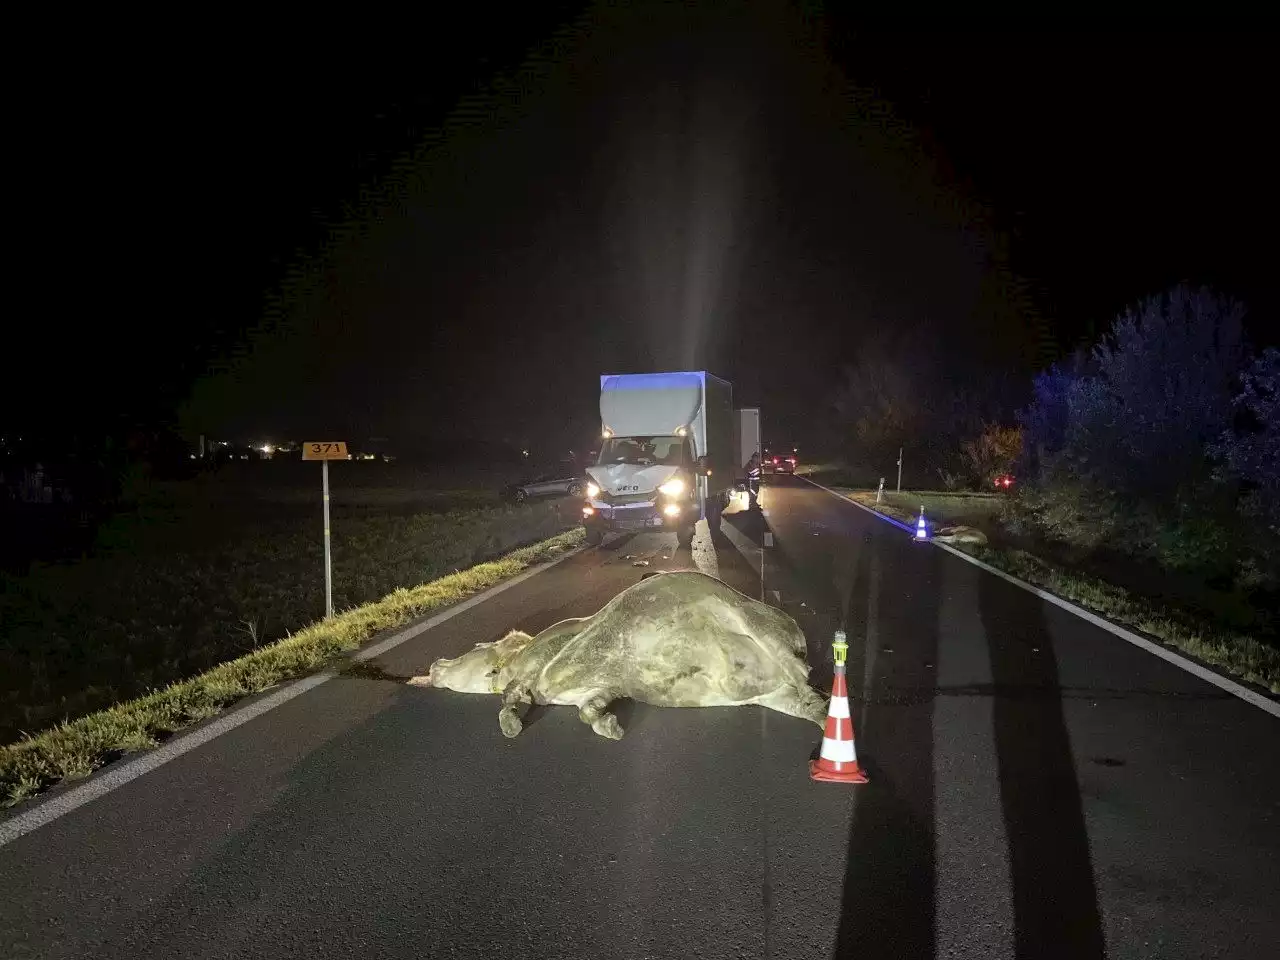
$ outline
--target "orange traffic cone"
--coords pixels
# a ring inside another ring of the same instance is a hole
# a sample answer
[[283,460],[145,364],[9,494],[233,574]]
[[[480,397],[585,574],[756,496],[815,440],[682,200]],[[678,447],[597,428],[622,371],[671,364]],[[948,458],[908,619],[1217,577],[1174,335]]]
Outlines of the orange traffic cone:
[[835,666],[833,686],[824,736],[818,760],[810,760],[810,774],[812,780],[851,783],[868,783],[867,775],[857,764],[853,731],[847,693],[846,676],[846,660],[848,647],[844,630],[837,630],[833,643]]

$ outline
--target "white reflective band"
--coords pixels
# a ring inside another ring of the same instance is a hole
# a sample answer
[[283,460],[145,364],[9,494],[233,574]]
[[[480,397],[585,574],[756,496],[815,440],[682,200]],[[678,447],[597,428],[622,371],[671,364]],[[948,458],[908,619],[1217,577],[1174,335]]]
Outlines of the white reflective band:
[[831,699],[829,707],[829,715],[838,718],[848,718],[851,716],[847,698],[841,697]]
[[830,761],[851,763],[855,762],[854,741],[840,741],[824,738],[821,750],[821,757]]

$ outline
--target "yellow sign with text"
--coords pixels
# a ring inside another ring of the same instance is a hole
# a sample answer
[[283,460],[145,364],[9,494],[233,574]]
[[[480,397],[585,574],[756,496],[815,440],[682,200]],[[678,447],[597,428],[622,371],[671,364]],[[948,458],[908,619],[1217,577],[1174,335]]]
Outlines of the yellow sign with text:
[[347,443],[343,442],[305,442],[303,446],[303,460],[344,460],[348,459]]

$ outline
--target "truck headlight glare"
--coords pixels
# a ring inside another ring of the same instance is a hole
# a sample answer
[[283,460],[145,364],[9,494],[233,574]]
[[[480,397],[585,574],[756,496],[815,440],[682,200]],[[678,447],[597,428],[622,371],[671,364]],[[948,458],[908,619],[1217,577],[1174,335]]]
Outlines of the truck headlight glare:
[[671,479],[664,483],[658,488],[660,493],[664,495],[673,497],[678,496],[684,492],[685,488],[684,481],[680,478],[676,477]]
[[596,498],[600,492],[599,486],[593,482],[588,482],[586,489],[587,498]]

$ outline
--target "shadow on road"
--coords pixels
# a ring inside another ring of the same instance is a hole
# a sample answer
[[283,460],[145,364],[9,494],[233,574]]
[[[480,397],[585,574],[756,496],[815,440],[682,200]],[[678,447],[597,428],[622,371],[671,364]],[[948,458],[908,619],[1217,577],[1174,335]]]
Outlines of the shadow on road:
[[[938,623],[939,551],[915,548],[895,531],[874,529],[869,537],[849,541],[857,551],[846,607],[851,653],[866,650],[866,657],[851,658],[849,673],[850,694],[863,702],[852,704],[859,761],[867,770],[871,783],[850,789],[856,792],[834,958],[933,957],[935,900],[933,732],[933,696],[899,698],[899,690],[932,690],[935,684]],[[878,650],[887,635],[895,638],[892,655]],[[868,672],[866,658],[875,658]]]
[[1043,601],[988,574],[977,577],[980,610],[988,645],[994,687],[993,716],[1002,810],[1007,831],[1015,923],[1016,957],[1058,957],[1088,960],[1106,955],[1081,797],[1064,714],[1055,651],[1043,617]]

